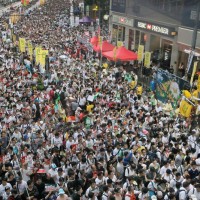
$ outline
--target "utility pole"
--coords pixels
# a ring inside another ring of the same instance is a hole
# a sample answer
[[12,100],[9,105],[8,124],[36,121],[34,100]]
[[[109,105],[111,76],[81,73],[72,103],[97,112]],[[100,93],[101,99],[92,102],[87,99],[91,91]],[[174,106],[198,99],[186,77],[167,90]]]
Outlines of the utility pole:
[[186,71],[187,73],[191,70],[190,69],[192,62],[193,58],[195,54],[196,43],[198,30],[199,25],[200,11],[200,1],[198,1],[197,10],[195,22],[193,33],[191,48],[191,51],[189,55],[187,67]]

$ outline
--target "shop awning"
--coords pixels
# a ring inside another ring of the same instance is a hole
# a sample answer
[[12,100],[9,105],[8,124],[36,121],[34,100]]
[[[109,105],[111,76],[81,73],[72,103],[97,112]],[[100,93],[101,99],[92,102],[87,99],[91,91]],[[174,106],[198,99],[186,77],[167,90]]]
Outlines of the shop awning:
[[97,52],[105,52],[112,51],[115,47],[115,46],[111,44],[107,41],[103,41],[102,44],[102,48],[101,50],[101,45],[98,44],[93,46],[93,50]]
[[89,23],[93,22],[93,18],[92,20],[89,16],[87,16],[83,17],[83,18],[79,20],[79,23]]
[[137,60],[137,54],[129,50],[128,51],[125,47],[121,47],[117,48],[117,47],[112,50],[114,51],[104,52],[102,54],[103,56],[110,60],[115,61],[119,61],[117,60],[124,61],[128,61]]

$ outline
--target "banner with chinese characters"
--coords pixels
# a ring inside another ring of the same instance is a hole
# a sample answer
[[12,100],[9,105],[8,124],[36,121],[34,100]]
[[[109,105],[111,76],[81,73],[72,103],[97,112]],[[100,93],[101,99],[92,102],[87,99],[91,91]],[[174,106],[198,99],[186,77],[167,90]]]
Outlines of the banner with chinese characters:
[[143,45],[139,45],[138,50],[138,61],[142,61],[143,60],[144,46]]
[[35,50],[36,65],[37,64],[41,63],[40,62],[40,57],[42,48],[40,47],[36,47]]
[[157,72],[156,83],[156,98],[164,103],[165,103],[169,100],[172,102],[174,107],[175,107],[177,102],[180,98],[181,96],[181,92],[184,90],[190,90],[190,83],[184,80],[179,77],[172,74],[166,71],[160,69],[159,68]]
[[48,50],[41,50],[40,53],[41,53],[40,58],[40,64],[44,69],[46,61],[46,57],[48,54],[49,53]]
[[190,117],[192,108],[193,106],[188,103],[187,101],[183,100],[182,100],[180,104],[180,106],[179,111],[182,116],[186,117]]
[[122,47],[123,46],[123,42],[121,41],[117,41],[117,47]]
[[31,42],[30,39],[27,43],[28,49],[28,53],[30,57],[31,61],[32,60],[33,52],[33,47]]
[[199,74],[197,84],[197,89],[199,93],[200,91],[200,76]]
[[19,46],[20,52],[25,52],[26,50],[26,42],[25,38],[19,38]]
[[145,52],[145,56],[144,65],[146,67],[150,67],[151,61],[151,52]]

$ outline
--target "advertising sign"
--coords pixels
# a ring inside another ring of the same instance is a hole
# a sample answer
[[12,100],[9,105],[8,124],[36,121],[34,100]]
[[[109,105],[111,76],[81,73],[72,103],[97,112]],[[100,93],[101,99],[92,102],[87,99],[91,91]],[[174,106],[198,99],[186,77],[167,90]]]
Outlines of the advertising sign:
[[140,20],[135,20],[135,26],[136,28],[145,30],[151,32],[156,33],[167,36],[171,37],[176,35],[175,28],[173,27],[169,27],[165,26],[150,22],[148,22]]
[[177,101],[180,99],[181,95],[181,91],[187,88],[187,89],[190,88],[190,83],[166,71],[160,69],[157,71],[156,84],[156,95],[157,99],[165,103],[169,100],[175,105],[172,106],[175,106]]
[[125,13],[126,9],[126,0],[112,0],[111,10],[117,12],[121,13]]

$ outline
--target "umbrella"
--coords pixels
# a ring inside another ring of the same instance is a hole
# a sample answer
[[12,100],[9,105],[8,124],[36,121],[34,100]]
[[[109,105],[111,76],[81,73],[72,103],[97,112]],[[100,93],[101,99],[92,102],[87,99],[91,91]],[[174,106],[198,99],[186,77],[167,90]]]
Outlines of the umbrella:
[[102,51],[103,52],[113,51],[112,50],[116,47],[114,46],[107,41],[103,41],[102,44],[102,50],[101,47],[98,43],[98,45],[94,45],[93,47],[94,51],[98,52]]
[[110,60],[116,61],[118,60],[122,61],[126,61],[137,60],[137,54],[129,50],[128,50],[124,47],[120,47],[116,49],[113,49],[113,51],[103,52],[102,55]]
[[91,17],[86,16],[84,17],[78,21],[80,22],[78,23],[90,23],[94,21],[90,18]]
[[96,36],[95,36],[90,39],[90,43],[93,45],[97,45],[98,41],[98,37]]
[[67,59],[68,57],[66,55],[62,55],[58,58],[63,59]]

